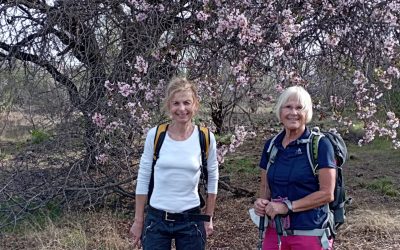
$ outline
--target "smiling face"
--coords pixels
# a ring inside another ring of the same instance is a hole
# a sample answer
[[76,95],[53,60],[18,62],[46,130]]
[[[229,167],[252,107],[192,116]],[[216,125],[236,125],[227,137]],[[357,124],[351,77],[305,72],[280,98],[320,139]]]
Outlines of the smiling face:
[[193,94],[191,90],[187,90],[183,91],[179,91],[175,92],[169,102],[168,108],[170,113],[171,117],[172,120],[178,123],[186,123],[191,122],[192,118],[196,113],[198,108],[194,99]]
[[285,104],[281,106],[280,115],[280,120],[282,123],[285,129],[293,131],[304,131],[306,124],[307,114],[303,106],[297,98],[289,98]]

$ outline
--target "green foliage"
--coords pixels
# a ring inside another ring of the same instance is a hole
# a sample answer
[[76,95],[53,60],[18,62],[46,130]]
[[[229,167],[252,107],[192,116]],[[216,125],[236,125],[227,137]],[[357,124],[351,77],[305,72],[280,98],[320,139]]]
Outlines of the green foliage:
[[[400,91],[397,89],[393,89],[391,90],[386,92],[385,95],[386,105],[389,110],[396,113],[397,116],[400,115]],[[397,84],[399,84],[398,82]]]
[[232,134],[224,134],[222,135],[214,134],[217,142],[221,144],[227,145],[231,143],[231,140]]
[[46,132],[42,130],[36,129],[35,129],[31,131],[31,140],[33,144],[39,144],[50,139],[51,137],[51,135]]
[[237,158],[227,159],[225,164],[224,165],[228,173],[241,173],[256,174],[260,171],[259,170],[256,166],[256,165],[250,157],[235,157]]
[[[10,232],[23,233],[30,229],[36,229],[41,230],[47,226],[48,222],[58,220],[62,215],[62,210],[60,206],[56,201],[52,201],[47,204],[43,207],[36,210],[30,213],[27,213],[26,217],[23,221],[18,221],[14,224],[8,226],[2,229],[6,232]],[[11,207],[16,205],[13,203],[23,202],[23,199],[14,198],[14,202],[4,203],[0,204],[0,224],[5,223],[9,220],[8,215],[9,217],[9,211],[8,211]],[[38,204],[31,204],[27,209],[35,207]]]
[[368,189],[377,191],[383,194],[388,196],[395,197],[399,196],[400,194],[399,190],[397,190],[393,183],[389,178],[385,176],[378,179],[374,180],[366,185]]

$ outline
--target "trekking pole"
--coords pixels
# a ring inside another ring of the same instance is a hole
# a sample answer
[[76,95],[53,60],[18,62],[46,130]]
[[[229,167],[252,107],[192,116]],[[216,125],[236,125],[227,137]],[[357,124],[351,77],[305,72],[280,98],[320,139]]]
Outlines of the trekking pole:
[[259,239],[257,248],[258,250],[262,250],[263,236],[263,234],[265,226],[264,227],[265,220],[265,216],[261,216],[259,222]]
[[276,229],[276,230],[278,237],[278,249],[280,250],[281,248],[281,236],[283,235],[283,231],[282,226],[281,217],[277,215],[274,218]]

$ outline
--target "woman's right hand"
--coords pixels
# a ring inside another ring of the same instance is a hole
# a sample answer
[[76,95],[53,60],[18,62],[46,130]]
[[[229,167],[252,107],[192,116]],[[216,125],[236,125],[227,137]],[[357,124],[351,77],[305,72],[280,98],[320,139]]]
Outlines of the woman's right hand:
[[141,237],[143,229],[143,222],[135,221],[131,227],[130,230],[130,234],[132,238],[133,242],[133,247],[137,247],[140,249],[142,244],[141,239]]
[[266,205],[270,202],[268,200],[259,198],[254,202],[254,207],[255,213],[259,216],[263,216],[261,217],[265,216],[265,209]]

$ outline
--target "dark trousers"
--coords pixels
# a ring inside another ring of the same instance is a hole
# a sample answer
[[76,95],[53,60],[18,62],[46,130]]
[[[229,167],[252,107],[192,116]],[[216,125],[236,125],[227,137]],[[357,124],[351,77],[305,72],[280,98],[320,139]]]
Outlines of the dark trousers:
[[[143,250],[170,250],[171,248],[172,239],[175,239],[176,250],[204,250],[206,243],[206,235],[203,221],[192,221],[186,218],[174,221],[171,221],[166,218],[164,212],[153,208],[149,208],[147,214],[145,221],[142,238]],[[186,212],[195,213],[200,213],[199,209],[192,209]]]

